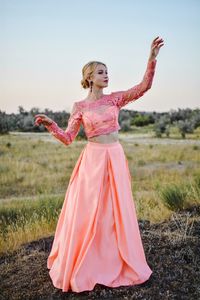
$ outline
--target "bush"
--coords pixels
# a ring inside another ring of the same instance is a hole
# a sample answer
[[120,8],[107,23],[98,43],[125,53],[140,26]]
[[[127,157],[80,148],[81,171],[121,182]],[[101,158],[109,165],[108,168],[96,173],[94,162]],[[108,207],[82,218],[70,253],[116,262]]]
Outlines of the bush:
[[9,125],[8,127],[7,117],[5,112],[0,111],[0,134],[5,134],[9,132]]
[[184,120],[178,120],[180,121],[176,122],[178,128],[181,134],[182,138],[185,138],[187,132],[188,133],[193,133],[194,129],[194,123],[188,120],[182,121]]
[[195,129],[199,127],[200,125],[200,111],[197,111],[199,112],[194,115],[193,116],[191,120]]
[[145,115],[138,114],[138,115],[135,116],[137,117],[132,118],[131,125],[140,126],[144,126],[149,124],[154,123],[154,121],[152,117],[153,116]]
[[178,186],[174,184],[175,185],[169,186],[164,188],[159,191],[160,196],[165,206],[172,210],[179,210],[183,209],[185,205],[186,193],[183,189],[183,188]]
[[162,134],[165,133],[167,137],[168,135],[169,137],[170,131],[170,120],[168,116],[166,115],[162,115],[164,116],[161,116],[159,120],[157,120],[154,126],[153,130],[154,130],[157,137],[162,137]]
[[131,129],[130,122],[130,120],[125,120],[121,122],[121,131],[127,132],[128,131]]

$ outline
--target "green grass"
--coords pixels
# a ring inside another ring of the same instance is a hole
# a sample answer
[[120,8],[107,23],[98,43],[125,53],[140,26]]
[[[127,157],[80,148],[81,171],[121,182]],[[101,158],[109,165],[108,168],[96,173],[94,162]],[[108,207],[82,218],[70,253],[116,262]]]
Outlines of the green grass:
[[[155,124],[150,124],[142,127],[138,127],[134,125],[131,126],[132,133],[135,134],[147,134],[153,137],[155,136],[155,133],[153,129],[154,125]],[[169,138],[174,139],[182,139],[181,135],[177,127],[173,125],[171,125],[170,128],[170,134]],[[186,138],[189,139],[193,139],[198,140],[200,137],[200,127],[199,127],[195,129],[193,133],[186,133]],[[162,134],[162,137],[165,138],[167,137],[166,134]]]
[[[77,147],[71,146],[67,147],[57,144],[53,144],[43,141],[36,141],[22,137],[10,136],[3,136],[0,140],[1,153],[0,157],[1,161],[0,168],[1,198],[8,198],[12,196],[23,196],[38,195],[46,193],[59,193],[65,190],[73,168],[81,150],[81,147]],[[7,148],[6,143],[8,139],[12,145]]]
[[28,242],[41,237],[50,235],[54,229],[62,206],[63,200],[63,196],[47,196],[45,195],[33,200],[28,199],[10,200],[1,205],[0,210],[1,221],[0,228],[0,252],[2,253],[6,251],[11,252],[15,249],[19,247],[23,243]]

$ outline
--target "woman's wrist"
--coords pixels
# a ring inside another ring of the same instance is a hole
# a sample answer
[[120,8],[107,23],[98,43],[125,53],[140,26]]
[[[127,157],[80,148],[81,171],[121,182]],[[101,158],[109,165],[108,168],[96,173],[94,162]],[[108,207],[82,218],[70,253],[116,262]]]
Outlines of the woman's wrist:
[[148,61],[152,61],[156,60],[156,57],[154,56],[150,56],[148,60]]
[[44,125],[45,127],[52,126],[54,124],[55,124],[57,123],[53,120],[49,121],[51,122],[47,121],[49,122]]

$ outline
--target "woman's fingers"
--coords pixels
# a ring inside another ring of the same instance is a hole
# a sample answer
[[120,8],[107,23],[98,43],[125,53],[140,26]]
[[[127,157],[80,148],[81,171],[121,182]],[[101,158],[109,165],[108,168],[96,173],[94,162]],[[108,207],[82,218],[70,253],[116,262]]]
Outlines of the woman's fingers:
[[42,115],[42,118],[40,115],[36,115],[38,116],[35,116],[35,124],[39,124],[44,123],[45,119]]
[[164,41],[165,40],[161,39],[156,42],[157,44],[157,45],[161,43],[164,43]]
[[38,114],[34,116],[35,120],[35,125],[39,125],[43,123],[43,125],[46,121],[47,120],[47,116],[44,114]]
[[158,36],[152,41],[154,42],[160,37]]
[[155,39],[154,39],[152,44],[156,44],[155,43],[157,44],[164,41],[163,40],[161,37],[160,39],[158,35]]
[[160,47],[164,45],[164,43],[163,39],[161,39],[153,43],[151,47],[152,49],[153,50],[158,48],[159,50],[160,48]]
[[39,126],[42,122],[42,119],[41,118],[37,118],[34,123],[34,125],[35,125]]
[[158,47],[160,48],[161,47],[165,44],[163,43],[161,43]]
[[34,116],[36,117],[35,121],[35,125],[39,125],[41,124],[45,125],[49,125],[52,124],[53,121],[45,115],[37,114],[39,115]]

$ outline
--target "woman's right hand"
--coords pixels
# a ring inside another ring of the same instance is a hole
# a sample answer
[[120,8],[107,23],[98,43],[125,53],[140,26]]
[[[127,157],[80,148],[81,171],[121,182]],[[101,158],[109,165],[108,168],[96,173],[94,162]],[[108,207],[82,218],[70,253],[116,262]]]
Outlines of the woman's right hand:
[[41,124],[45,125],[49,125],[52,124],[53,120],[45,115],[46,114],[38,114],[34,116],[35,120],[34,126],[35,125],[39,126]]

